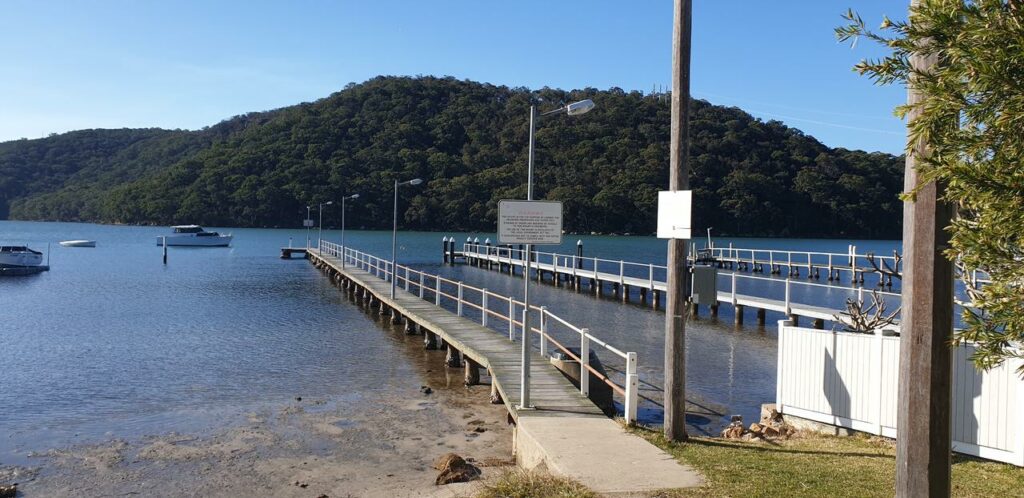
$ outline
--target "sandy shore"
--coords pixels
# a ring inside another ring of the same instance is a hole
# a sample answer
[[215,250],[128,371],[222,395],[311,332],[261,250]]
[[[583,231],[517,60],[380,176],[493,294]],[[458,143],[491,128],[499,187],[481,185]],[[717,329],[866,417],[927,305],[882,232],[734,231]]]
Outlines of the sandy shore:
[[0,484],[19,482],[19,496],[277,496],[284,497],[463,496],[472,494],[477,484],[433,485],[437,472],[430,467],[434,458],[450,451],[476,461],[485,478],[496,476],[512,465],[511,433],[503,405],[490,405],[488,384],[467,388],[461,385],[460,371],[435,365],[424,376],[433,391],[430,395],[416,390],[402,396],[363,400],[358,407],[339,406],[323,399],[303,399],[242,416],[242,424],[208,435],[175,434],[143,437],[136,440],[111,439],[100,443],[34,452],[31,467],[0,467]]

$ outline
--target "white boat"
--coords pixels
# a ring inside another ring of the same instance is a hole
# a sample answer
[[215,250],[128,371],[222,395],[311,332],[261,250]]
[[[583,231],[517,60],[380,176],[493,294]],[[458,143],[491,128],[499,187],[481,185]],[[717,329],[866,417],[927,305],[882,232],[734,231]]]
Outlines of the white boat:
[[229,234],[227,235],[222,235],[217,232],[208,232],[198,225],[181,225],[172,227],[173,233],[169,235],[156,237],[157,245],[163,245],[165,239],[168,246],[194,246],[217,247],[224,247],[229,246],[233,236]]
[[60,245],[66,247],[95,247],[97,242],[90,240],[69,240],[59,242]]
[[0,246],[0,269],[21,269],[41,267],[43,262],[43,253],[31,249],[25,246]]

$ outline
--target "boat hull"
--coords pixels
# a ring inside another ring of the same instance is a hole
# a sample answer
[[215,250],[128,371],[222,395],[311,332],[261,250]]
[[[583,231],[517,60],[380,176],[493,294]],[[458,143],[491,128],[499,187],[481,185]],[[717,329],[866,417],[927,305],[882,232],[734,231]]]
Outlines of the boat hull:
[[96,241],[82,240],[72,240],[70,241],[62,241],[58,243],[64,247],[96,247]]
[[0,254],[0,268],[8,269],[9,268],[28,268],[40,266],[43,262],[43,258],[41,254],[27,253],[29,254],[19,253],[13,254]]
[[[166,236],[166,244],[169,246],[184,246],[207,247],[225,247],[229,246],[233,237],[232,235],[214,236],[201,236],[199,237],[191,235],[174,235],[170,236]],[[163,246],[165,237],[163,236],[157,236],[156,241],[157,245]]]

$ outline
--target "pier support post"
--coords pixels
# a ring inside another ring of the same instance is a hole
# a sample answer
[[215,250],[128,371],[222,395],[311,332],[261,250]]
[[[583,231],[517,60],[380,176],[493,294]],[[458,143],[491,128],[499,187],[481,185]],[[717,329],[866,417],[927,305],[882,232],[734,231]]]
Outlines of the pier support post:
[[391,323],[393,324],[397,324],[401,323],[403,318],[401,314],[396,310],[393,308],[391,308],[390,317],[391,315]]
[[764,309],[758,309],[756,314],[757,318],[757,324],[760,326],[764,326],[766,321],[766,310]]
[[426,350],[434,350],[438,349],[437,338],[436,334],[430,331],[426,331],[424,335],[424,345]]
[[459,351],[455,347],[450,344],[447,345],[446,363],[447,367],[452,368],[457,368],[462,366],[461,355]]
[[500,394],[494,381],[494,377],[493,372],[488,372],[491,377],[491,381],[490,404],[502,404],[503,402],[502,398]]
[[464,385],[469,386],[478,385],[480,382],[480,365],[466,356],[464,363]]
[[417,335],[418,333],[416,324],[412,320],[406,319],[405,322],[405,333],[408,335]]
[[709,306],[710,312],[710,316],[717,319],[719,310],[719,306],[717,303]]
[[698,317],[699,315],[699,304],[695,302],[692,301],[688,304],[690,304],[690,313],[692,317]]
[[736,304],[735,307],[735,325],[742,325],[744,321],[744,314],[743,316],[744,309],[744,305]]
[[623,302],[627,302],[629,301],[629,297],[630,289],[629,285],[624,284],[620,287],[622,287],[622,298]]
[[824,320],[819,318],[818,319],[814,319],[812,323],[813,328],[818,329],[824,329]]
[[799,325],[799,316],[795,315],[789,315],[789,319],[794,327],[798,327]]

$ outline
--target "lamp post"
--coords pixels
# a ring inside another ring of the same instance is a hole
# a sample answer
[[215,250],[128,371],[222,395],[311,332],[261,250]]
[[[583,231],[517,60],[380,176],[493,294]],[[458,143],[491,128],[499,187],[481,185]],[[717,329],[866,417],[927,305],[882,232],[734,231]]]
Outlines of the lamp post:
[[333,204],[333,201],[327,201],[327,202],[319,204],[318,210],[319,214],[318,237],[318,251],[321,247],[322,233],[322,215],[324,206]]
[[[531,342],[530,311],[530,284],[532,244],[525,244],[524,297],[523,328],[521,360],[522,364],[521,375],[521,395],[519,408],[531,408],[530,395],[530,364]],[[531,104],[530,111],[527,200],[533,201],[533,178],[536,122],[539,117],[557,114],[564,114],[572,116],[581,115],[593,109],[595,105],[592,100],[588,99],[566,105],[554,110],[537,115],[535,104]],[[581,375],[590,375],[586,372],[581,370]]]
[[348,196],[343,196],[341,200],[341,211],[342,215],[341,220],[341,239],[342,255],[341,253],[342,266],[343,270],[345,268],[345,264],[346,256],[345,252],[346,248],[345,243],[345,201],[348,199],[355,199],[359,198],[359,194],[355,194]]
[[390,296],[393,300],[395,296],[396,280],[396,261],[397,239],[397,220],[398,198],[398,190],[400,186],[407,185],[415,186],[422,183],[422,179],[417,178],[403,182],[395,180],[394,187],[394,203],[393,226],[392,254],[391,263],[391,275]]

